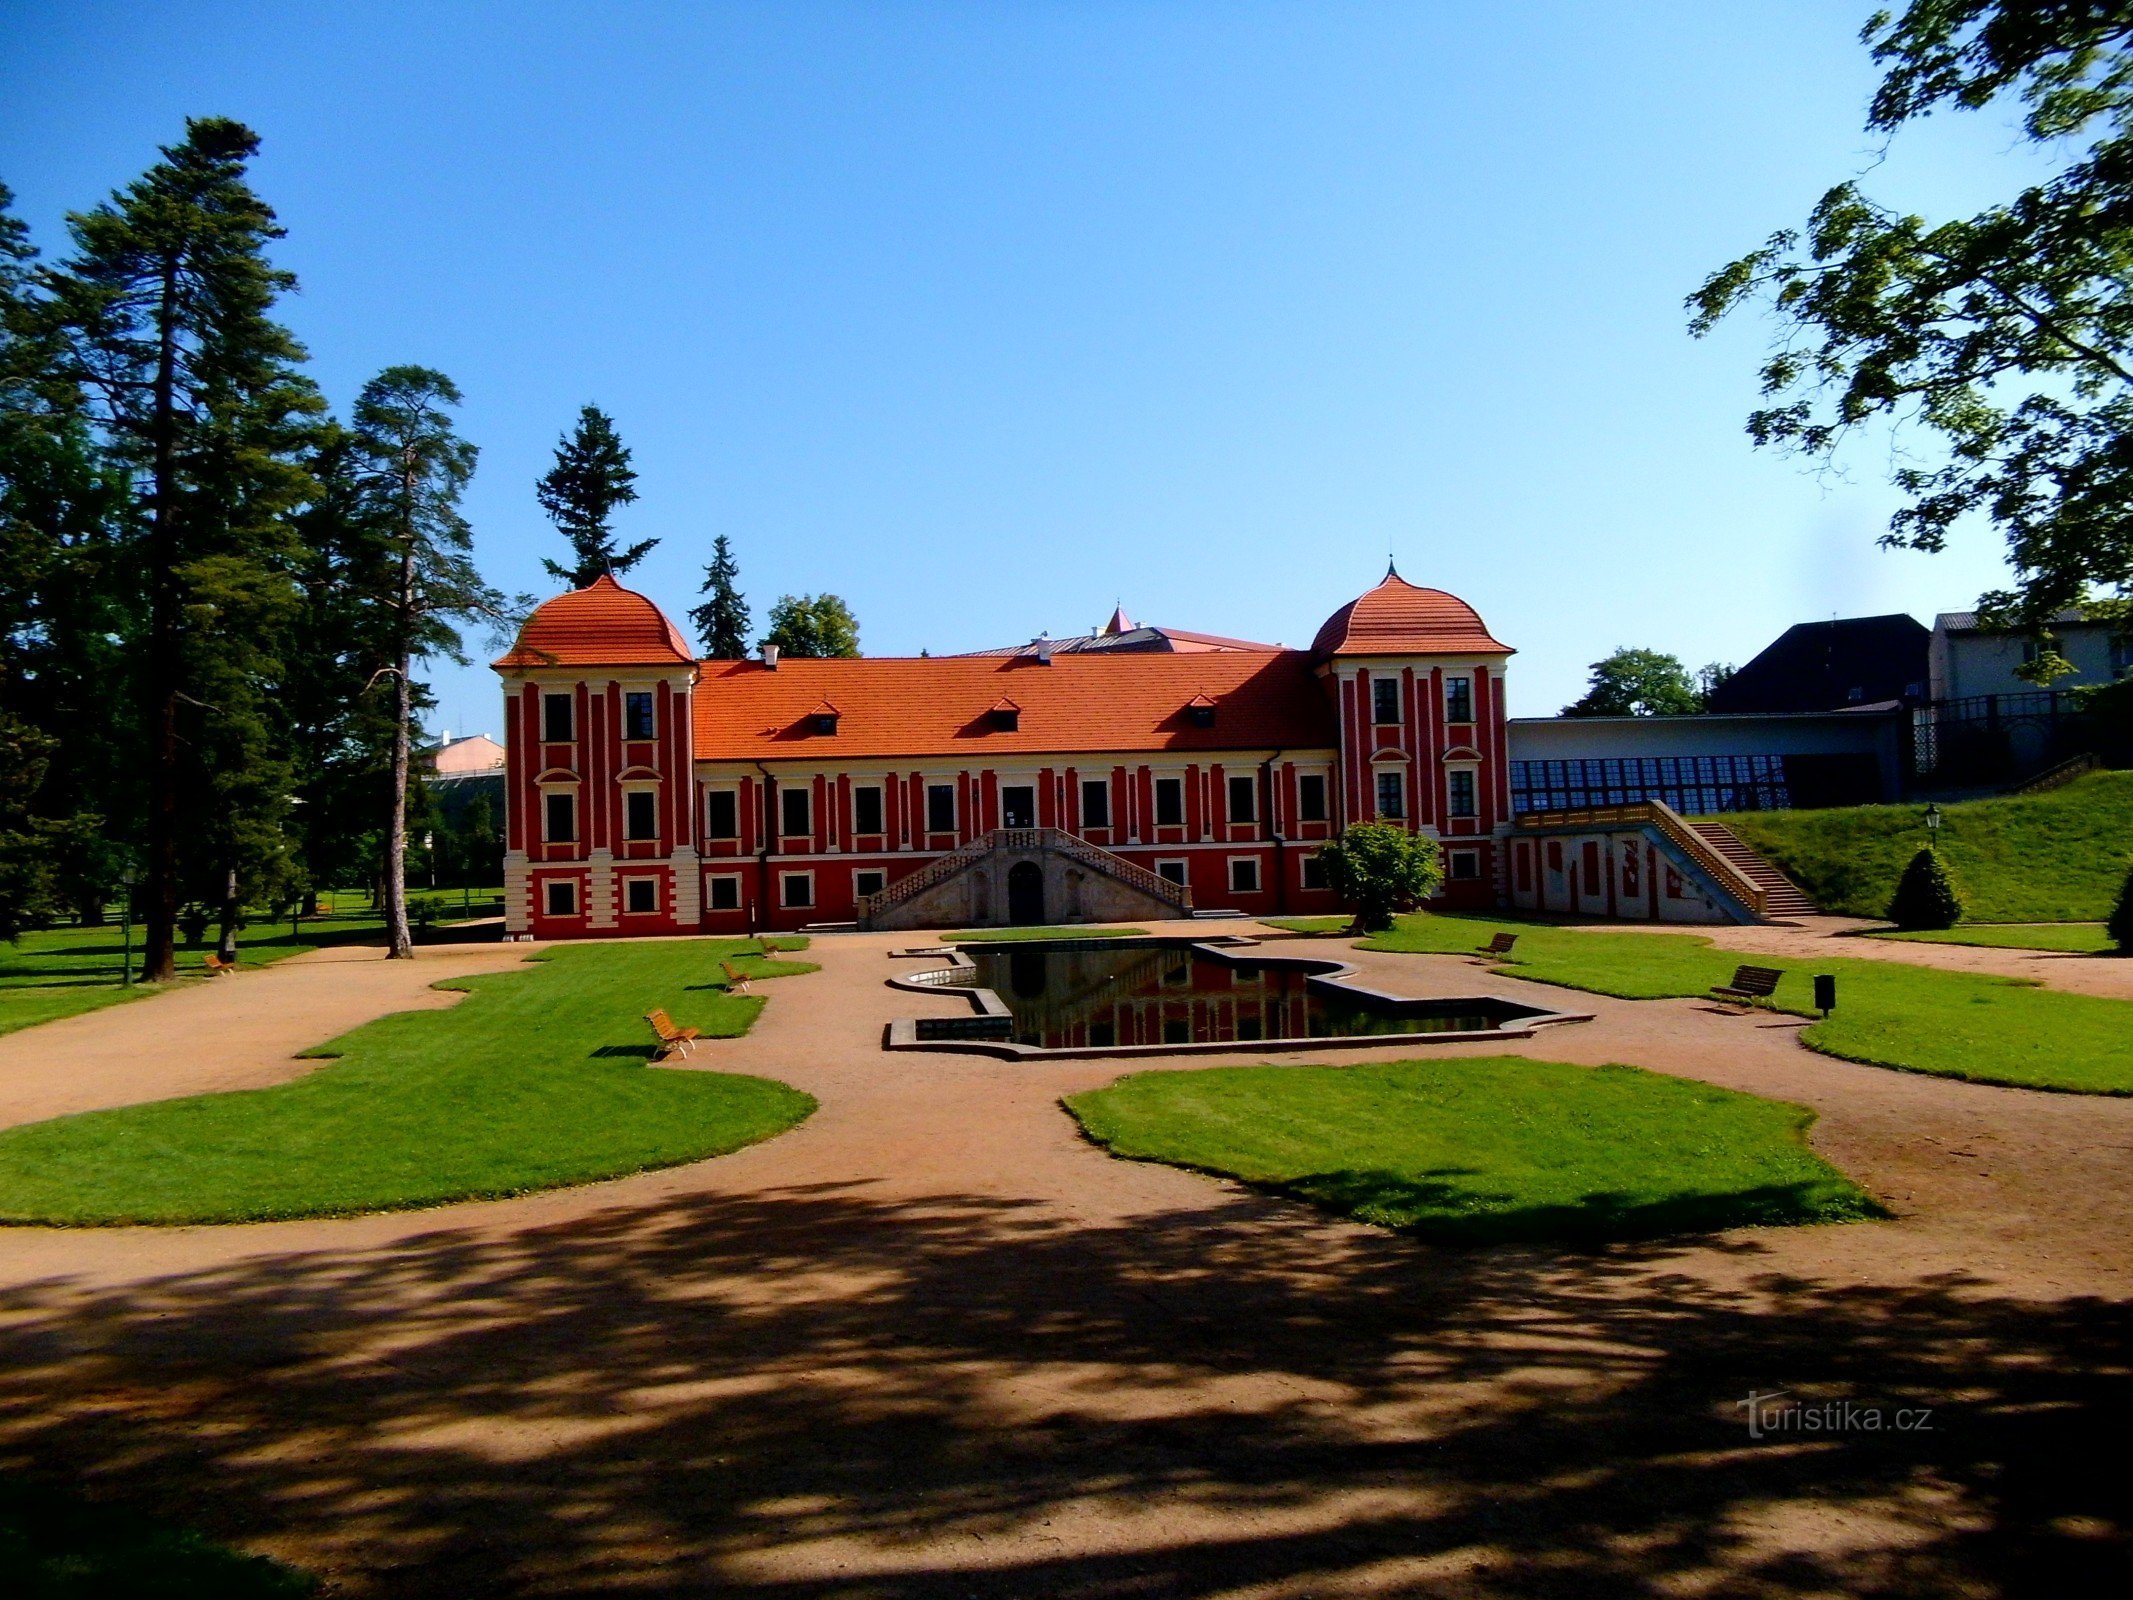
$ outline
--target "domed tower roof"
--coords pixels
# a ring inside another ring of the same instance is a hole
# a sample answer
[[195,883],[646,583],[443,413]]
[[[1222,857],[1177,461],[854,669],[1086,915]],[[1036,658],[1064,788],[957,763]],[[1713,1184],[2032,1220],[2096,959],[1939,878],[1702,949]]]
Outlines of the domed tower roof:
[[588,587],[568,592],[542,603],[525,622],[512,649],[492,664],[498,669],[591,665],[612,666],[652,666],[693,665],[696,658],[679,631],[651,599],[620,585],[611,574],[603,574]]
[[1476,611],[1464,601],[1444,591],[1414,586],[1390,571],[1378,586],[1334,612],[1316,634],[1312,649],[1320,658],[1342,655],[1505,655],[1515,652],[1492,636]]

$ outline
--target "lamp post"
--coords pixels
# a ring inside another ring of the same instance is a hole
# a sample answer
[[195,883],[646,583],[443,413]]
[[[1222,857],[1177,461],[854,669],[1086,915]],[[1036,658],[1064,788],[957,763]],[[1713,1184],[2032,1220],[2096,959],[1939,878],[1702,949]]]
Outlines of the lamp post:
[[136,867],[129,857],[120,867],[119,878],[122,890],[122,988],[131,987],[133,982],[131,963],[131,943],[133,920],[133,893],[136,881]]
[[436,858],[434,852],[434,832],[426,830],[423,836],[423,845],[429,862],[429,887],[433,892],[437,886]]
[[1923,818],[1928,834],[1928,846],[1937,850],[1937,838],[1943,819],[1940,809],[1936,803],[1929,802]]

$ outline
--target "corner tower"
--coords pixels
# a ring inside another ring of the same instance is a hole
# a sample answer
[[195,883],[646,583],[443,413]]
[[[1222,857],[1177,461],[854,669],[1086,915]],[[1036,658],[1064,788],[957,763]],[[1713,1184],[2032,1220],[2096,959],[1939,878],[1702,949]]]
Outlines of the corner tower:
[[1336,611],[1319,630],[1311,648],[1336,708],[1340,755],[1339,785],[1343,823],[1385,820],[1437,838],[1445,849],[1445,903],[1464,907],[1487,908],[1501,901],[1502,840],[1510,826],[1504,685],[1511,648],[1494,638],[1474,608],[1450,593],[1409,584],[1390,568],[1381,584]]
[[590,586],[547,600],[530,615],[512,648],[492,664],[504,681],[506,737],[505,898],[507,935],[544,938],[695,931],[702,921],[693,807],[693,697],[698,665],[679,630],[652,601],[603,575]]

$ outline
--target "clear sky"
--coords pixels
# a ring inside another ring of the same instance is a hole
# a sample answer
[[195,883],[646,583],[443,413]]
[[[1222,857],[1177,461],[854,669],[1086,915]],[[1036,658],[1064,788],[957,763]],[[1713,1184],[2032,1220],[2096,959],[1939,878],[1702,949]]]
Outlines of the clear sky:
[[[1989,531],[1936,558],[1874,548],[1891,501],[1871,451],[1834,482],[1750,449],[1741,429],[1767,328],[1749,320],[1702,344],[1686,337],[1681,301],[1706,272],[1803,216],[1828,184],[1869,167],[1875,192],[1936,215],[1982,203],[2028,171],[2005,118],[1943,121],[1901,138],[1885,164],[1861,125],[1874,74],[1855,36],[1871,0],[1535,3],[872,3],[307,5],[0,2],[0,170],[48,253],[62,251],[61,218],[137,174],[193,113],[240,117],[265,139],[254,178],[290,230],[280,256],[303,284],[287,311],[336,407],[385,364],[437,365],[467,391],[463,429],[483,450],[468,506],[486,573],[505,589],[551,593],[538,558],[562,551],[531,493],[561,431],[588,399],[614,415],[642,477],[618,533],[663,541],[630,579],[678,616],[694,599],[713,535],[731,535],[758,623],[779,593],[833,589],[854,605],[868,654],[941,653],[1088,629],[1120,599],[1137,619],[1303,645],[1329,611],[1379,579],[1389,550],[1408,579],[1461,593],[1514,646],[1513,711],[1539,715],[1576,696],[1589,662],[1625,643],[1737,663],[1796,620],[1965,607],[2003,572]],[[441,725],[495,731],[495,680],[481,667],[437,673]]]

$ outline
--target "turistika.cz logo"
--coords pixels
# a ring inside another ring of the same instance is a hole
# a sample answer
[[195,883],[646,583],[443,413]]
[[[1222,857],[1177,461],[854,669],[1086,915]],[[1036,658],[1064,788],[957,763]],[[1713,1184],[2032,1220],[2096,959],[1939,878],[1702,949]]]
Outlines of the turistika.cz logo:
[[1751,1440],[1780,1435],[1933,1431],[1933,1407],[1889,1407],[1839,1400],[1812,1402],[1791,1402],[1788,1391],[1756,1392],[1734,1404],[1744,1412]]

